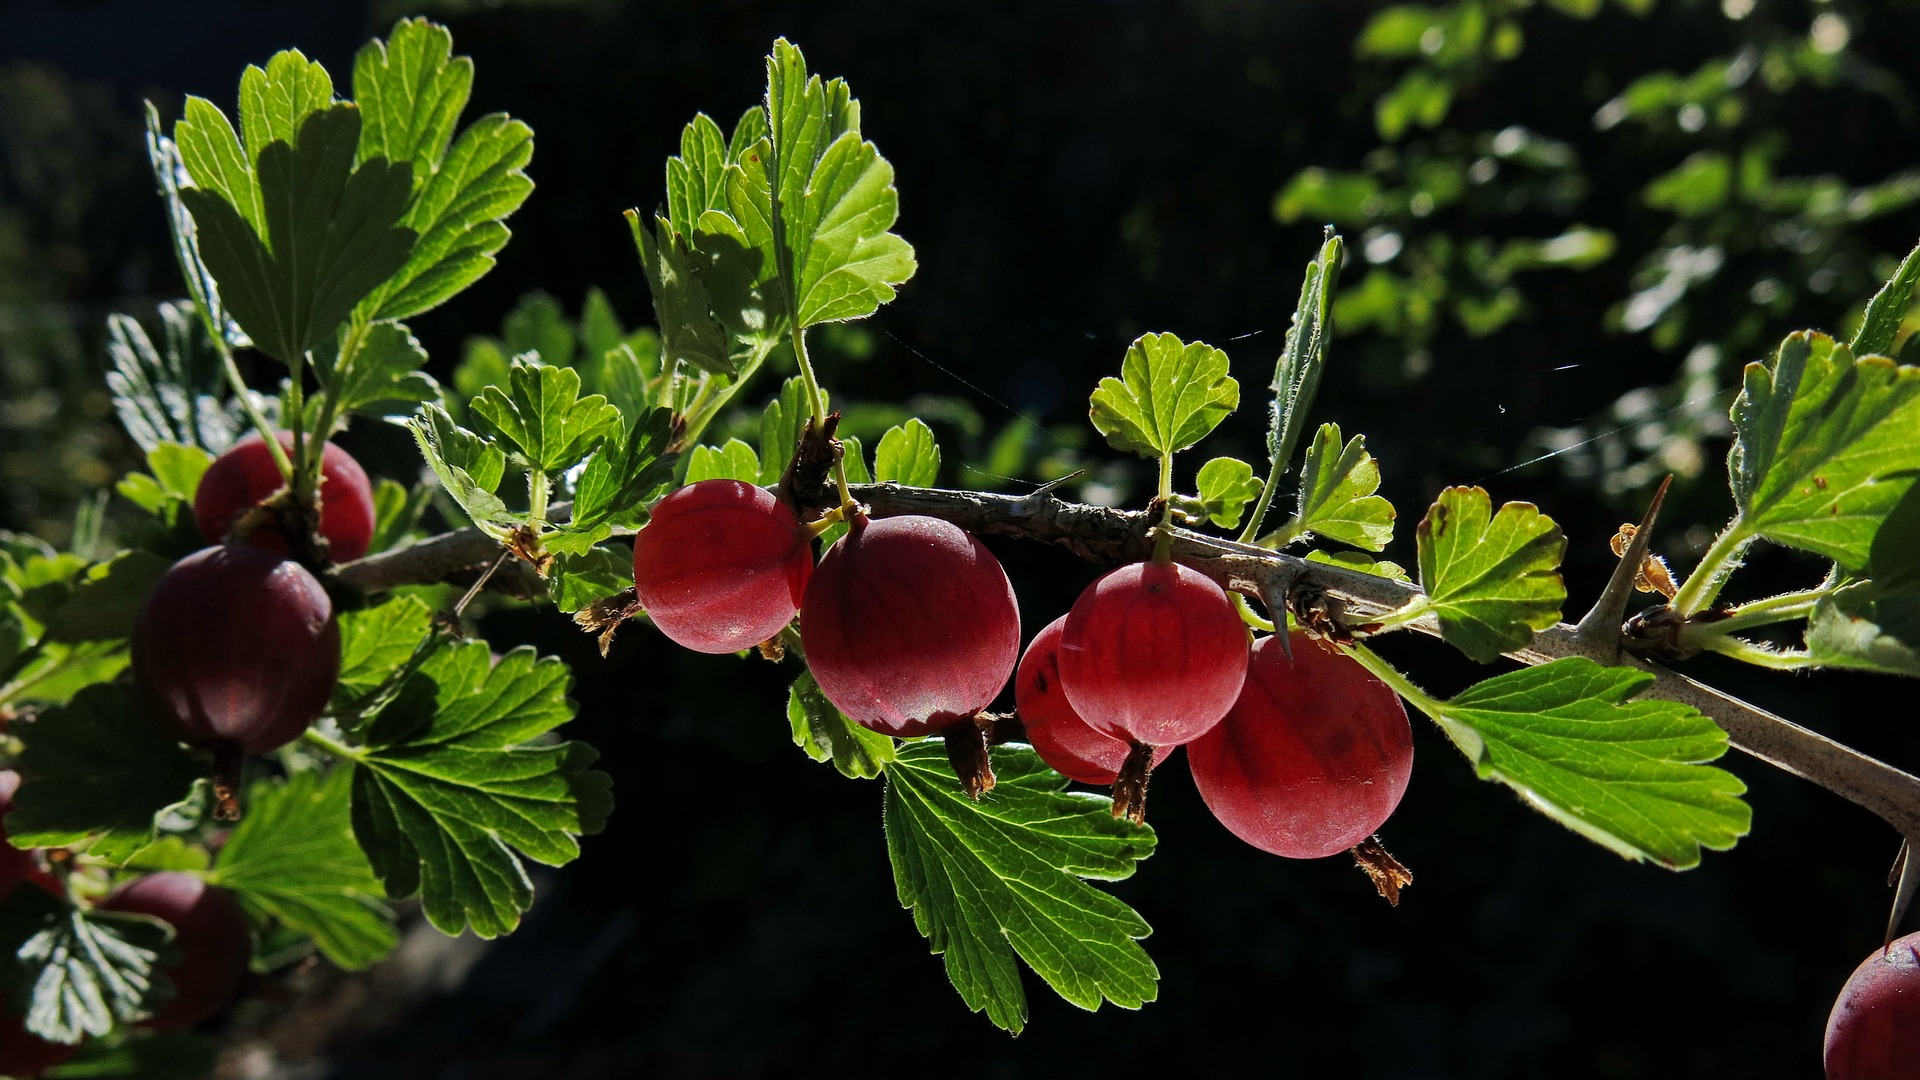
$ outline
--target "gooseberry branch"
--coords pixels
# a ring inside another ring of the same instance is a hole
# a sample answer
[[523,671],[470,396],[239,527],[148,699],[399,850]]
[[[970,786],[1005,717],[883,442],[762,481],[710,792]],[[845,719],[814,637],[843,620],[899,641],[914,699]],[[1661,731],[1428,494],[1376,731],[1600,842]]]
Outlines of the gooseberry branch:
[[[1911,844],[1920,844],[1920,778],[1659,664],[1624,653],[1617,623],[1611,635],[1583,635],[1575,624],[1561,623],[1536,633],[1528,644],[1505,655],[1528,666],[1579,655],[1607,665],[1631,664],[1656,676],[1645,696],[1693,706],[1725,730],[1732,745],[1746,754],[1816,784],[1881,817]],[[1012,537],[1049,544],[1096,564],[1114,564],[1151,558],[1157,521],[1150,512],[1089,505],[1060,499],[1049,489],[1018,495],[872,484],[851,486],[851,494],[876,519],[913,513],[944,519],[974,534]],[[1344,604],[1353,622],[1402,608],[1425,596],[1415,585],[1174,527],[1171,553],[1178,560],[1208,574],[1229,590],[1261,598],[1271,610],[1300,588],[1320,591]],[[339,580],[367,592],[442,580],[485,565],[499,551],[498,543],[475,529],[467,528],[338,567]],[[1908,859],[1896,903],[1902,910],[1920,884],[1920,859]],[[1438,637],[1438,621],[1430,614],[1408,621],[1407,628]]]

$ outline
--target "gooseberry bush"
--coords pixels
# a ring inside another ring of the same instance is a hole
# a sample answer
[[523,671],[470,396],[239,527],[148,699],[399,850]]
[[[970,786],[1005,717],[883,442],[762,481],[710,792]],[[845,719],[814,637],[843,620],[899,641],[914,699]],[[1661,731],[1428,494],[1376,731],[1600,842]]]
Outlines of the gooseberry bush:
[[[1097,884],[1130,877],[1154,851],[1148,779],[1182,748],[1205,804],[1253,849],[1300,860],[1349,853],[1392,902],[1413,879],[1381,839],[1413,769],[1408,707],[1435,723],[1479,777],[1623,858],[1681,871],[1749,831],[1743,783],[1713,763],[1733,745],[1879,813],[1904,837],[1888,938],[1920,886],[1920,780],[1682,675],[1677,665],[1704,651],[1771,668],[1920,672],[1920,367],[1898,363],[1920,252],[1901,265],[1848,340],[1801,330],[1744,371],[1727,470],[1737,512],[1679,581],[1648,551],[1660,500],[1614,538],[1619,568],[1584,616],[1568,621],[1561,529],[1536,506],[1465,485],[1442,489],[1411,526],[1412,572],[1382,558],[1400,523],[1364,437],[1314,418],[1344,242],[1329,230],[1306,272],[1279,357],[1258,359],[1268,460],[1175,464],[1239,407],[1248,361],[1165,332],[1139,336],[1089,396],[1089,421],[1115,451],[1151,461],[1159,482],[1144,506],[1105,506],[1077,474],[1016,494],[944,488],[933,429],[909,417],[866,447],[841,431],[808,331],[872,315],[914,276],[889,163],[861,132],[859,102],[782,39],[767,58],[766,96],[727,129],[703,113],[687,124],[660,191],[639,176],[627,218],[658,326],[629,333],[599,297],[583,321],[581,353],[472,349],[443,385],[404,321],[450,300],[490,269],[531,182],[532,131],[505,115],[459,123],[475,74],[441,26],[407,19],[359,53],[347,86],[294,50],[245,71],[232,107],[193,97],[170,124],[149,108],[147,149],[188,295],[146,322],[115,315],[108,386],[147,467],[116,485],[144,522],[122,551],[97,562],[16,536],[0,552],[0,689],[6,793],[0,1073],[49,1069],[68,1054],[140,1053],[218,1014],[246,979],[318,955],[347,970],[375,964],[394,947],[399,900],[444,933],[509,934],[536,901],[525,864],[565,865],[614,809],[593,749],[557,734],[573,716],[566,664],[523,647],[495,656],[466,616],[483,591],[533,598],[600,638],[658,630],[680,646],[792,671],[785,716],[798,751],[855,781],[880,781],[897,894],[967,1008],[1016,1033],[1029,1018],[1018,963],[1076,1006],[1140,1008],[1158,993],[1145,919]],[[984,538],[1051,545],[1085,562],[1084,594],[1025,632],[1014,587]],[[1479,670],[1452,696],[1429,694],[1371,648],[1372,638],[1404,631],[1438,637]],[[374,482],[329,440],[354,424],[410,431],[430,479]],[[1754,601],[1720,600],[1748,550],[1763,543],[1810,556],[1806,588]]]

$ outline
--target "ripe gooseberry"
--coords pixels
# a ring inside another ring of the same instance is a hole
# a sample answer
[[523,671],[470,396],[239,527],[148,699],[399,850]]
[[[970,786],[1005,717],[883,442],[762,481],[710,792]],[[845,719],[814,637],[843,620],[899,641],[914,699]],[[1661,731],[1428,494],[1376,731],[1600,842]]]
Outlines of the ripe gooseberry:
[[824,695],[850,718],[872,730],[898,738],[947,731],[949,754],[970,795],[992,786],[983,736],[974,720],[1004,686],[1020,652],[1019,616],[1011,584],[996,558],[974,537],[944,520],[912,515],[870,521],[861,515],[823,557],[806,590],[799,615],[808,664]]
[[1292,858],[1317,858],[1350,849],[1373,834],[1397,806],[1409,782],[1413,747],[1407,713],[1397,694],[1348,657],[1300,632],[1291,636],[1292,662],[1276,637],[1267,637],[1253,647],[1243,691],[1219,725],[1186,746],[1188,759],[1200,795],[1218,819],[1237,836],[1262,850]]
[[1915,1075],[1916,1059],[1915,1033],[1920,1031],[1920,932],[1897,939],[1885,950],[1877,949],[1856,968],[1841,991],[1829,1017],[1825,1035],[1824,1061],[1826,1080],[1910,1080]]
[[233,897],[194,874],[170,871],[145,875],[119,887],[97,905],[100,910],[145,915],[170,923],[174,931],[173,945],[182,959],[163,971],[174,983],[174,993],[153,1016],[141,1022],[144,1027],[161,1031],[189,1028],[218,1012],[235,994],[247,970],[252,952],[251,932],[245,914]]
[[1249,640],[1243,623],[1221,586],[1199,572],[1176,563],[1141,562],[1120,567],[1095,580],[1076,601],[1064,622],[1059,654],[1061,685],[1076,711],[1093,729],[1133,743],[1156,747],[1188,743],[1213,726],[1235,701],[1245,677]]
[[777,635],[795,616],[813,569],[811,537],[784,502],[765,489],[736,480],[709,479],[683,487],[655,504],[648,523],[634,538],[634,569],[637,597],[657,627],[672,641],[699,652],[717,654],[749,649]]
[[132,670],[151,717],[176,739],[193,745],[259,755],[296,739],[327,705],[340,667],[340,639],[331,601],[317,580],[302,565],[257,547],[222,545],[201,550],[179,561],[155,584],[135,622],[131,638]]
[[25,1030],[23,1019],[5,1008],[0,1008],[0,1076],[27,1078],[37,1077],[46,1070],[62,1064],[74,1056],[80,1047],[51,1042]]
[[[209,465],[195,492],[194,512],[201,534],[211,543],[221,543],[237,518],[286,484],[263,439],[257,432],[235,442]],[[328,543],[328,558],[337,563],[356,560],[366,553],[374,531],[375,509],[368,475],[350,454],[328,441],[322,453],[319,533]],[[285,538],[270,521],[247,537],[250,544],[285,556],[290,551]],[[291,432],[279,432],[279,444],[291,454],[293,443]]]
[[[1073,780],[1092,785],[1113,785],[1131,749],[1130,744],[1092,729],[1073,709],[1059,685],[1058,647],[1065,620],[1064,615],[1045,626],[1028,645],[1015,674],[1016,707],[1030,745],[1050,767]],[[1170,746],[1156,748],[1152,762],[1157,767],[1174,749]]]

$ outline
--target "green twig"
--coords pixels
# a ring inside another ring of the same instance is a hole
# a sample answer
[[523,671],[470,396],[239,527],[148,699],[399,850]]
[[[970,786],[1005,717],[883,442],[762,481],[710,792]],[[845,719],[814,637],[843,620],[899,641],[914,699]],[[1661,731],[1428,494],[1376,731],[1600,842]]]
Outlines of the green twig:
[[1740,564],[1742,553],[1753,538],[1743,519],[1737,514],[1715,539],[1694,570],[1682,584],[1669,604],[1678,614],[1690,617],[1697,614],[1713,603],[1726,580]]

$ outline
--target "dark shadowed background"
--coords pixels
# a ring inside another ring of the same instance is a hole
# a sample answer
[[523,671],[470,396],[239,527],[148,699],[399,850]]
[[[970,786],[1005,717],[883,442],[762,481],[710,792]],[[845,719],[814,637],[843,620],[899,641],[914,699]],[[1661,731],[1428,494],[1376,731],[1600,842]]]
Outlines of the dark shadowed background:
[[[1376,18],[1385,6],[1343,0],[982,3],[516,2],[12,2],[0,7],[0,525],[60,538],[78,501],[135,464],[101,383],[105,315],[142,314],[181,291],[140,142],[142,97],[172,119],[186,93],[231,106],[240,69],[291,46],[324,63],[344,90],[356,48],[406,13],[442,19],[478,68],[471,115],[501,109],[533,125],[536,184],[496,270],[449,306],[411,321],[441,375],[529,291],[545,290],[571,311],[598,285],[631,324],[652,319],[621,209],[664,202],[663,163],[696,110],[730,124],[760,93],[769,43],[785,34],[862,99],[865,132],[892,162],[920,272],[877,317],[819,346],[835,401],[905,401],[941,433],[947,484],[1017,491],[1091,449],[1085,396],[1139,332],[1163,329],[1225,347],[1249,403],[1207,450],[1262,461],[1263,396],[1304,266],[1329,221],[1349,237],[1341,331],[1314,417],[1368,435],[1404,524],[1390,557],[1411,563],[1410,525],[1442,485],[1482,482],[1496,498],[1534,500],[1567,529],[1570,607],[1589,603],[1608,570],[1606,539],[1666,470],[1680,473],[1657,545],[1681,566],[1727,514],[1724,414],[1738,370],[1793,328],[1841,330],[1919,232],[1919,4],[1470,0]],[[608,660],[553,611],[495,606],[481,627],[497,643],[530,641],[574,664],[579,717],[568,733],[599,748],[616,780],[617,814],[574,866],[543,871],[529,920],[435,994],[335,1032],[323,1020],[266,1075],[384,1077],[789,1076],[804,1068],[980,1077],[1162,1074],[1395,1077],[1803,1077],[1815,1074],[1826,1011],[1846,974],[1881,938],[1894,833],[1863,810],[1736,754],[1726,763],[1753,787],[1754,835],[1683,875],[1626,863],[1524,809],[1415,717],[1418,769],[1384,841],[1418,876],[1396,911],[1343,859],[1290,863],[1246,848],[1210,819],[1176,758],[1153,787],[1159,852],[1115,891],[1153,923],[1161,999],[1137,1012],[1078,1012],[1031,979],[1032,1025],[1013,1039],[965,1010],[895,899],[881,831],[879,785],[845,780],[792,748],[783,711],[788,672],[757,661],[689,656],[642,626],[623,632]],[[1690,672],[1910,769],[1920,762],[1913,706],[1890,679],[1766,676],[1702,661]],[[1017,585],[1029,633],[1062,612],[1094,571],[1051,551],[995,544]],[[1384,651],[1433,689],[1451,692],[1473,677],[1434,642],[1392,640]],[[420,464],[403,433],[356,429],[345,438],[374,472],[411,480]],[[1762,555],[1748,589],[1812,583],[1820,566]],[[241,1009],[235,1039],[281,1030],[294,1003]],[[1101,474],[1140,502],[1146,466]]]

